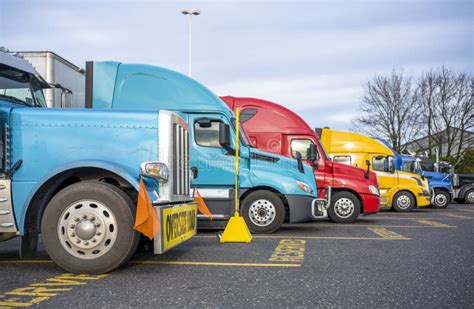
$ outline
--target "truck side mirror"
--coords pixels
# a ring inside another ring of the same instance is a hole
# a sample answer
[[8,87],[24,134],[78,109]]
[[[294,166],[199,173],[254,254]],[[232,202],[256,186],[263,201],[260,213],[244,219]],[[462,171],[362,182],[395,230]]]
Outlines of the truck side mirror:
[[365,174],[365,178],[368,179],[369,179],[370,173],[370,168],[371,164],[369,160],[366,160],[367,169]]
[[394,173],[395,172],[395,168],[393,162],[392,162],[391,163],[390,162],[388,166],[388,170],[390,173]]
[[304,169],[302,159],[301,153],[297,151],[296,154],[296,158],[298,167],[298,171],[302,173],[304,173]]
[[233,148],[232,150],[231,144],[230,129],[229,125],[221,122],[220,124],[219,122],[219,143],[223,148],[227,150],[229,154],[235,154],[235,152]]
[[319,160],[319,152],[318,152],[315,144],[311,144],[307,150],[307,161],[314,163],[314,162]]

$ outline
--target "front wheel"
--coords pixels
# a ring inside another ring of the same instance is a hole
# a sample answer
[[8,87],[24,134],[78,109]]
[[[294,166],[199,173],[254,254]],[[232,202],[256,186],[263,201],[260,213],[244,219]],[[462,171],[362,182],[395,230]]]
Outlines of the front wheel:
[[243,199],[241,213],[251,232],[256,233],[272,233],[278,230],[281,226],[285,218],[285,208],[283,202],[277,195],[272,192],[264,190],[260,190],[251,193]]
[[412,194],[406,191],[402,191],[395,194],[395,195],[392,202],[392,208],[397,212],[408,212],[415,207],[415,199]]
[[133,228],[135,208],[132,201],[123,191],[107,183],[93,182],[81,182],[71,185],[62,190],[54,196],[47,206],[42,219],[41,229],[43,242],[48,253],[54,262],[67,271],[74,273],[98,274],[110,272],[127,262],[136,250],[140,236]]
[[443,209],[448,207],[449,203],[450,197],[449,193],[443,190],[435,190],[434,202],[433,203],[433,208],[438,209]]
[[349,192],[337,192],[332,196],[331,200],[331,204],[328,210],[328,216],[331,221],[338,223],[351,223],[355,221],[358,217],[360,213],[361,208],[359,200],[355,195]]
[[469,190],[466,194],[464,199],[464,203],[469,204],[474,204],[474,190]]

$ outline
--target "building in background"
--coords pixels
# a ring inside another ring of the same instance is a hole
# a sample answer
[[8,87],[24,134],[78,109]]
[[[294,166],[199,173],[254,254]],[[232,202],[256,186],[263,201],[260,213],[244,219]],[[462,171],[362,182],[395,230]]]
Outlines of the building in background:
[[29,61],[40,75],[49,83],[54,87],[44,90],[46,102],[48,107],[65,108],[73,108],[84,107],[85,97],[85,70],[72,63],[53,52],[49,51],[20,51],[19,54]]
[[464,154],[469,149],[474,149],[474,132],[463,130],[457,128],[451,127],[449,131],[446,129],[430,136],[432,137],[427,136],[417,139],[402,146],[402,148],[409,152],[417,155],[434,154],[436,153],[436,149],[438,149],[441,157],[450,156],[456,156]]

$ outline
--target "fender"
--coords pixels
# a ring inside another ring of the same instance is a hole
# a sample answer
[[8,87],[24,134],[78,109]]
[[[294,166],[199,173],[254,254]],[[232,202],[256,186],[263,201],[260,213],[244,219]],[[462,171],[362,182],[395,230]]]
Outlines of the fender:
[[[23,184],[29,184],[28,188],[22,187],[18,188],[20,192],[14,193],[13,194],[14,205],[25,205],[22,209],[20,216],[17,219],[20,235],[24,235],[24,224],[29,207],[33,197],[40,188],[49,180],[61,173],[78,168],[100,168],[116,174],[124,179],[132,185],[137,191],[139,187],[138,172],[138,166],[135,174],[124,166],[117,163],[113,163],[105,161],[95,160],[82,160],[73,162],[72,162],[53,171],[41,179],[32,186],[31,187],[32,182],[26,182]],[[12,181],[12,192],[15,192],[14,187],[19,185],[23,182],[18,182]],[[31,192],[27,195],[25,194],[21,194],[21,191],[26,191]]]

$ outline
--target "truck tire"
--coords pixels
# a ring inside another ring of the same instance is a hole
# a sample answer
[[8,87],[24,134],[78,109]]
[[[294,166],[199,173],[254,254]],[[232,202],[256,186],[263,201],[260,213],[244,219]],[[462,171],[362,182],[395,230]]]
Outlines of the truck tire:
[[272,192],[264,190],[258,190],[251,193],[243,199],[241,213],[251,232],[256,233],[272,233],[278,230],[281,226],[285,218],[285,208],[283,202],[277,195]]
[[432,207],[436,209],[443,209],[448,207],[450,199],[450,197],[449,193],[443,190],[436,189],[434,193],[435,194],[434,199],[434,203],[433,201]]
[[334,194],[331,198],[331,204],[328,210],[328,216],[331,221],[338,223],[351,223],[355,221],[358,217],[360,213],[361,207],[359,200],[353,193],[341,191]]
[[415,199],[413,195],[410,192],[406,191],[401,191],[397,193],[396,193],[393,199],[392,203],[392,207],[394,211],[399,212],[408,212],[412,210],[415,206]]
[[55,195],[48,204],[43,215],[41,227],[42,239],[48,253],[54,262],[67,271],[73,273],[100,274],[110,272],[126,263],[135,252],[141,235],[133,229],[134,224],[135,206],[128,196],[120,189],[107,183],[87,181],[73,184],[65,188]]
[[464,200],[463,198],[463,203],[468,204],[474,204],[474,190],[470,190],[466,192],[465,195]]

